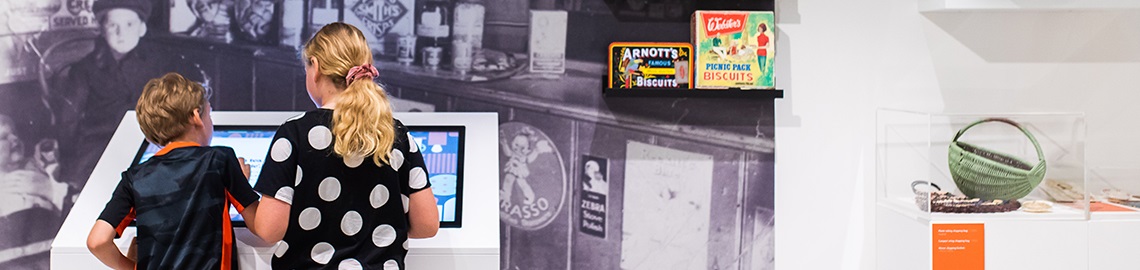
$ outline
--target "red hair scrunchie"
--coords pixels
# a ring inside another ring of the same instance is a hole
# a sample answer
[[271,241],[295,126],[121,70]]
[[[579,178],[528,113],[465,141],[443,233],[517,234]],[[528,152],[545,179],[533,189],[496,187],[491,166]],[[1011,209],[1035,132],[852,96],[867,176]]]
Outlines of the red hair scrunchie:
[[374,78],[379,75],[378,70],[371,64],[362,64],[364,65],[356,66],[351,68],[346,76],[346,85],[350,85],[354,81],[363,78]]

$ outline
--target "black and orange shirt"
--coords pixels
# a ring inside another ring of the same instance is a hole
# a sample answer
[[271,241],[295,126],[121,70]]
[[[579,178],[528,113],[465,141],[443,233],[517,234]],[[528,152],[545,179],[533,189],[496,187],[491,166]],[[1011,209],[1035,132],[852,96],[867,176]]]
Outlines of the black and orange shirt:
[[254,191],[243,173],[233,148],[224,147],[201,147],[193,143],[174,142],[168,145],[147,161],[122,173],[122,178],[99,218],[111,224],[120,235],[132,220],[136,221],[138,233],[138,269],[237,269],[236,251],[229,213],[231,204],[240,211],[259,200],[259,194]]
[[409,195],[427,190],[430,186],[424,160],[418,144],[411,140],[407,127],[397,120],[394,125],[396,135],[386,164],[378,166],[371,156],[342,157],[334,153],[336,142],[331,131],[334,110],[318,109],[286,122],[278,130],[261,170],[255,189],[266,196],[271,196],[291,205],[287,231],[275,250],[271,265],[276,269],[404,269],[404,260],[408,251],[408,233],[410,226],[408,215]]

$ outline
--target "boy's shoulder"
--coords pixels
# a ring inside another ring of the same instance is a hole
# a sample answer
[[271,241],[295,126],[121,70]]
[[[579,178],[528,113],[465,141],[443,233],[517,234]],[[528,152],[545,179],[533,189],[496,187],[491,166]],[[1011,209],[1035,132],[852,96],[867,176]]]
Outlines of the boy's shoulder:
[[225,146],[204,146],[200,147],[187,147],[176,149],[165,155],[153,157],[137,166],[130,167],[127,171],[132,173],[144,169],[154,163],[160,161],[166,163],[189,162],[195,162],[202,159],[221,159],[231,157],[236,157],[236,152],[231,147]]
[[202,147],[208,151],[214,153],[226,155],[234,155],[234,149],[228,146],[211,146],[207,147]]

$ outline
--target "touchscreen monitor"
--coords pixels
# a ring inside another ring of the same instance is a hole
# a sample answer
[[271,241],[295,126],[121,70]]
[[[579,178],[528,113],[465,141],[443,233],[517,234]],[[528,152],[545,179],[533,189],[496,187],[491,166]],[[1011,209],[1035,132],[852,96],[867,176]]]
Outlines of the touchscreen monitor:
[[463,180],[462,175],[464,132],[464,126],[409,126],[409,135],[418,147],[423,156],[431,185],[433,194],[436,198],[437,206],[439,210],[441,227],[448,228],[461,228],[462,201],[462,186]]
[[[462,175],[464,132],[464,126],[409,126],[409,135],[418,147],[424,158],[433,192],[437,202],[441,227],[448,228],[459,228],[462,223]],[[245,158],[247,163],[251,165],[250,182],[251,186],[256,185],[262,164],[272,142],[277,126],[215,126],[211,146],[227,146],[233,148],[237,156]],[[141,146],[133,164],[142,164],[162,148],[144,141]],[[235,209],[231,208],[230,215],[234,226],[245,226],[243,218]]]

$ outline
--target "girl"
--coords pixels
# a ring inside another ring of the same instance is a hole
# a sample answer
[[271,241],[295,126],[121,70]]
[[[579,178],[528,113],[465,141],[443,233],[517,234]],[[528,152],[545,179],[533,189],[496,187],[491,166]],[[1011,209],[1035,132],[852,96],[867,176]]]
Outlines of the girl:
[[394,119],[385,91],[372,80],[379,74],[371,64],[373,57],[361,31],[347,23],[333,23],[323,27],[303,48],[307,92],[319,109],[307,112],[286,122],[278,129],[255,189],[265,195],[254,221],[251,230],[269,242],[279,241],[272,263],[273,269],[403,269],[409,238],[427,238],[435,235],[439,227],[438,212],[428,180],[423,158],[401,122]]

